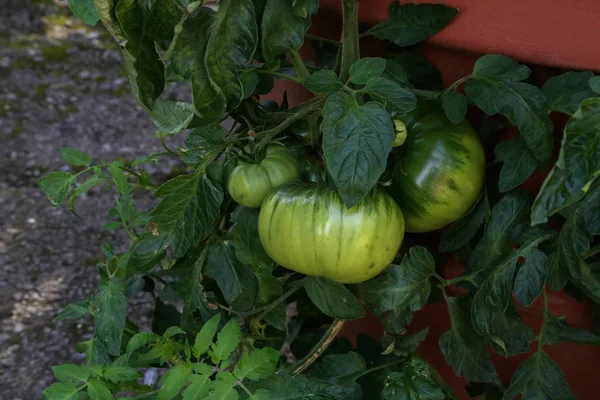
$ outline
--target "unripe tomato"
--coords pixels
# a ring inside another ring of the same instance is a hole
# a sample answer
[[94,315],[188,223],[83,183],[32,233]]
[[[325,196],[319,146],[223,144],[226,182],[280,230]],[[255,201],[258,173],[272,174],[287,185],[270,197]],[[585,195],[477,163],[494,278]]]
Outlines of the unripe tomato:
[[379,190],[373,191],[352,208],[347,209],[338,193],[332,188],[324,185],[296,182],[282,186],[270,193],[264,201],[260,211],[258,228],[260,239],[268,255],[279,264],[289,269],[308,275],[324,277],[342,283],[356,283],[365,281],[377,275],[392,262],[400,247],[404,236],[404,221],[401,210],[390,196]]
[[406,127],[407,137],[402,153],[397,158],[389,192],[399,204],[405,219],[407,232],[425,232],[438,229],[460,218],[470,209],[477,199],[483,187],[485,171],[485,155],[478,136],[466,120],[458,124],[451,123],[446,117],[442,108],[436,103],[424,102],[414,111],[400,118]]
[[395,119],[393,122],[394,122],[395,133],[395,137],[393,143],[392,142],[392,147],[397,147],[403,145],[406,140],[407,136],[407,133],[406,128],[404,123],[400,120]]
[[272,145],[267,148],[265,158],[258,164],[254,164],[243,161],[239,161],[230,176],[228,181],[227,188],[230,195],[236,202],[247,207],[256,208],[260,207],[267,194],[272,190],[286,183],[299,179],[301,172],[299,163],[295,156],[291,151],[280,145]]

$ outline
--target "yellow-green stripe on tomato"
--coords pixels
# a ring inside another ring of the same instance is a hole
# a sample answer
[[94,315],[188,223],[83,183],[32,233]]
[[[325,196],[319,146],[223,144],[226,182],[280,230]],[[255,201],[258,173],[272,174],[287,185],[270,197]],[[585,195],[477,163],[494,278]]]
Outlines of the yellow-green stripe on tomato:
[[435,230],[459,219],[473,206],[483,187],[485,172],[485,155],[478,136],[466,120],[458,124],[451,123],[446,117],[443,110],[436,103],[424,102],[414,111],[400,118],[406,127],[407,138],[401,153],[397,158],[389,192],[398,203],[404,215],[407,232],[425,232]]
[[254,164],[243,161],[239,161],[230,176],[228,181],[227,188],[230,195],[236,202],[247,207],[256,208],[260,207],[264,199],[270,191],[286,183],[299,179],[301,172],[300,164],[293,152],[280,145],[272,145],[267,147],[266,154],[262,161],[258,164]]
[[404,221],[401,210],[393,199],[383,191],[374,190],[352,208],[347,209],[335,189],[325,185],[296,182],[282,186],[270,193],[264,201],[261,208],[258,227],[261,243],[270,257],[283,267],[308,275],[324,277],[342,283],[356,283],[365,281],[377,275],[392,262],[400,247],[404,236]]

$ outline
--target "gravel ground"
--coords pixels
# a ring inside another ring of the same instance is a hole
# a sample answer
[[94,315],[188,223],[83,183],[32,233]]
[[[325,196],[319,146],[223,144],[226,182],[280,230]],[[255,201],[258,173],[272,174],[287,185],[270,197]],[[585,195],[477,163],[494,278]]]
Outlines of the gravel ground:
[[[40,399],[42,390],[53,382],[51,365],[82,362],[83,356],[75,352],[75,343],[91,338],[91,320],[55,321],[54,317],[67,304],[84,299],[94,292],[98,276],[95,265],[101,258],[100,245],[106,242],[126,242],[124,236],[100,230],[114,201],[114,193],[106,190],[93,190],[77,203],[83,219],[77,218],[64,206],[53,208],[36,183],[37,179],[52,170],[70,170],[59,156],[59,148],[68,146],[87,151],[95,160],[132,159],[158,150],[159,144],[153,137],[155,129],[148,117],[136,104],[123,73],[119,51],[100,28],[90,29],[77,22],[67,9],[57,6],[49,1],[3,0],[0,14],[0,275],[0,400]],[[148,330],[152,298],[140,296],[131,302],[131,318]],[[151,173],[158,183],[172,166],[165,164]],[[141,196],[140,203],[149,204],[150,198]]]

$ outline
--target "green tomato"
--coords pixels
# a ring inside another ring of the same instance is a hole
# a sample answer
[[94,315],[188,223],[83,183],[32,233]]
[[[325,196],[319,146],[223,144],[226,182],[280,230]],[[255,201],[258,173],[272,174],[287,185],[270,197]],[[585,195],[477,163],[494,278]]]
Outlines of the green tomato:
[[405,125],[401,120],[394,120],[395,136],[394,140],[392,144],[392,147],[397,147],[403,145],[406,140],[407,137],[407,133]]
[[252,208],[256,208],[260,207],[264,199],[270,191],[286,183],[299,179],[301,172],[299,162],[293,153],[284,147],[279,145],[272,145],[267,148],[265,157],[259,164],[255,164],[239,161],[237,165],[229,177],[227,188],[230,195],[237,203]]
[[338,193],[333,188],[323,185],[295,182],[280,187],[269,194],[263,203],[259,216],[258,229],[261,242],[268,255],[276,262],[284,267],[307,275],[324,277],[342,283],[356,283],[365,281],[377,275],[392,262],[400,247],[404,236],[404,221],[401,210],[390,196],[379,190],[373,191],[352,208],[347,209]]
[[465,121],[458,124],[451,123],[446,117],[443,110],[437,103],[423,102],[417,109],[401,118],[406,127],[407,137],[402,153],[397,158],[389,192],[399,204],[405,219],[407,232],[424,232],[436,230],[460,218],[473,206],[483,187],[485,172],[485,158],[484,151],[478,137],[472,127]]

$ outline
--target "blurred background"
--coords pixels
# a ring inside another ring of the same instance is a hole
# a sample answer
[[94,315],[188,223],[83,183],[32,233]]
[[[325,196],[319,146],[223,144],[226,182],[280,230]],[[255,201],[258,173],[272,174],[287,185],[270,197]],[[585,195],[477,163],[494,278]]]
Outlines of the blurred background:
[[[82,218],[75,217],[65,205],[53,209],[35,181],[53,170],[70,170],[59,154],[59,148],[69,146],[87,152],[96,160],[132,159],[159,150],[160,144],[153,135],[156,128],[135,101],[121,65],[121,55],[116,45],[99,24],[91,29],[78,21],[63,2],[55,0],[1,0],[0,17],[0,320],[0,400],[30,400],[40,398],[43,389],[53,382],[51,366],[64,363],[80,363],[84,357],[74,349],[77,343],[91,338],[92,320],[54,320],[57,314],[67,304],[84,299],[95,291],[98,274],[95,266],[100,260],[102,243],[127,243],[126,236],[102,229],[115,198],[111,191],[97,188],[78,201],[76,208]],[[130,317],[144,329],[149,329],[152,298],[140,296],[131,303]],[[163,181],[173,166],[164,163],[149,171],[156,182]],[[146,192],[134,193],[141,206],[152,201]]]

